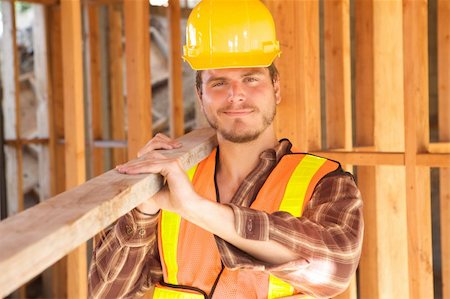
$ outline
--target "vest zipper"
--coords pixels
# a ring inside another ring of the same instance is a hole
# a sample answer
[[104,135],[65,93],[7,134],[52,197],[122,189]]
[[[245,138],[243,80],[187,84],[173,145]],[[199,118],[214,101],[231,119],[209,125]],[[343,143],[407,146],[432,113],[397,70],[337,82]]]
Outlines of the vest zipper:
[[213,296],[217,285],[222,274],[224,270],[224,265],[222,261],[221,263],[221,269],[212,287],[208,298],[211,299],[212,299]]

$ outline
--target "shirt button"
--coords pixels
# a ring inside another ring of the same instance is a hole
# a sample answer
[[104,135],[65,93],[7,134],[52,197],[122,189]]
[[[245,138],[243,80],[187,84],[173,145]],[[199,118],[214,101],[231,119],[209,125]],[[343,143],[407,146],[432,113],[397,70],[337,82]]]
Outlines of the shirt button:
[[252,232],[253,228],[253,223],[252,219],[249,219],[247,223],[247,230],[250,232]]
[[140,228],[138,231],[138,233],[141,239],[142,238],[144,237],[146,232],[144,228]]
[[126,225],[126,231],[127,235],[131,236],[132,235],[134,234],[134,231],[132,226],[128,225]]

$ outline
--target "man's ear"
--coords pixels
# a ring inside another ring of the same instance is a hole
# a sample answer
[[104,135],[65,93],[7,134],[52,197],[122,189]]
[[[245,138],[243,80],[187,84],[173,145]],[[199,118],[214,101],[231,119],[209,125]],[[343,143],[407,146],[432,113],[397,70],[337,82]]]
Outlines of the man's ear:
[[276,102],[276,104],[279,104],[281,101],[281,93],[280,82],[278,76],[274,79],[273,83],[274,91]]
[[204,112],[204,110],[202,98],[202,92],[197,89],[196,87],[195,89],[196,93],[196,97],[202,112]]

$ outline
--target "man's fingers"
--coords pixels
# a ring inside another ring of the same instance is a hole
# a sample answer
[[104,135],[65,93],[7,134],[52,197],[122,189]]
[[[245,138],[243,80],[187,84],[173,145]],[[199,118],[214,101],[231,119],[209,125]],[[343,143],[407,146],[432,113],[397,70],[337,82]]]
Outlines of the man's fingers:
[[176,140],[170,138],[163,134],[159,133],[155,136],[155,137],[146,144],[143,148],[139,150],[137,156],[140,157],[146,154],[155,150],[162,149],[168,150],[178,148],[182,146],[182,144]]

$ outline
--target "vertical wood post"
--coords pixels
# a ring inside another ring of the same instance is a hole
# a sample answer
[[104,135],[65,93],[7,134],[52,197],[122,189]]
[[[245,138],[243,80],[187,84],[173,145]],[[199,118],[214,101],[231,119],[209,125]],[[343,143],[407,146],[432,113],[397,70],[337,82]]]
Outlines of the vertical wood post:
[[[62,46],[63,72],[64,97],[65,139],[66,147],[65,151],[66,179],[66,188],[69,189],[74,187],[85,181],[86,172],[85,167],[84,105],[83,100],[83,68],[81,36],[81,9],[79,0],[61,0],[61,23]],[[83,298],[87,297],[87,275],[86,252],[86,244],[82,245],[67,256],[67,294],[68,298]]]
[[124,1],[125,30],[126,44],[126,70],[128,121],[128,159],[135,158],[139,149],[149,140],[152,134],[151,105],[150,61],[149,13],[149,2],[146,0],[138,0],[134,1]]
[[277,117],[275,121],[277,136],[289,138],[301,151],[316,150],[321,148],[320,101],[319,28],[319,1],[285,1],[265,0],[266,3],[274,18],[278,37],[282,51],[281,58],[275,61],[280,72],[281,94],[282,100],[277,109],[277,113],[284,117]]
[[169,83],[170,105],[171,116],[170,117],[170,133],[172,137],[178,137],[184,134],[184,115],[183,100],[182,77],[181,44],[180,21],[181,17],[180,8],[180,0],[169,0],[168,13],[169,30],[170,34],[169,46],[170,50],[169,57],[169,66],[170,72]]
[[[446,0],[438,0],[438,20],[438,69],[438,120],[439,140],[442,142],[450,142],[450,50],[450,1]],[[440,169],[440,218],[441,240],[441,255],[442,269],[443,299],[450,299],[450,259],[448,258],[450,255],[450,167]]]
[[403,0],[403,32],[404,78],[405,144],[406,198],[408,228],[407,232],[408,240],[409,282],[409,293],[411,298],[433,298],[432,234],[431,227],[431,210],[430,169],[426,167],[420,167],[416,166],[417,153],[427,151],[429,142],[429,118],[428,99],[429,95],[428,80],[428,16],[428,0]]
[[[114,5],[109,5],[108,8],[109,38],[109,70],[111,109],[111,132],[113,140],[126,140],[125,127],[125,106],[123,90],[123,69],[124,57],[122,41],[122,31],[123,27],[122,20],[122,13],[118,6]],[[113,151],[113,165],[124,163],[127,158],[125,149],[115,148]]]

